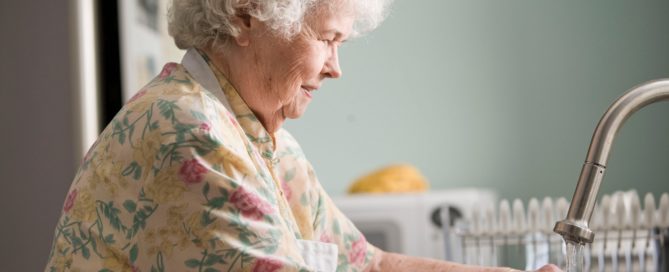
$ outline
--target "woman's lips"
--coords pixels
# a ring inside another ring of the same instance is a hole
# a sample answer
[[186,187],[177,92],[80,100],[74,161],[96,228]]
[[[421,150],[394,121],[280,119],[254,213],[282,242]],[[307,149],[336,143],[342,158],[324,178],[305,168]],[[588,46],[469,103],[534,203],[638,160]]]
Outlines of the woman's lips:
[[302,88],[302,89],[304,93],[308,98],[312,98],[312,95],[309,90],[308,90],[304,88]]

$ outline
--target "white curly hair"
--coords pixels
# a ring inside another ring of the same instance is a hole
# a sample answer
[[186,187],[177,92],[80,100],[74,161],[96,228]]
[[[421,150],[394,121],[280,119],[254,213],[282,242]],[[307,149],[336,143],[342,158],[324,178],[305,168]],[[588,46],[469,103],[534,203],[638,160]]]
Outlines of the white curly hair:
[[193,47],[202,48],[213,42],[214,46],[223,45],[232,37],[238,36],[239,30],[231,21],[233,17],[241,11],[264,22],[279,36],[290,39],[304,29],[304,19],[308,13],[319,11],[324,8],[329,8],[333,10],[341,6],[335,4],[344,4],[351,9],[355,18],[352,35],[354,37],[375,29],[386,17],[391,0],[172,0],[168,15],[168,30],[178,48],[185,49]]

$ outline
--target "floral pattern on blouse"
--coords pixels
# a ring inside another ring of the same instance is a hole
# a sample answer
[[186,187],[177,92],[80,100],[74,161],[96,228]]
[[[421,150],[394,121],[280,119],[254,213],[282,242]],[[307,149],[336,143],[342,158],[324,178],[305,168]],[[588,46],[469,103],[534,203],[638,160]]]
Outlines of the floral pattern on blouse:
[[168,63],[157,77],[135,95],[120,111],[104,130],[85,156],[65,199],[61,217],[57,223],[46,271],[267,271],[313,271],[300,256],[297,244],[298,239],[313,240],[336,244],[339,250],[337,271],[363,271],[370,264],[375,248],[367,243],[364,237],[334,205],[319,183],[312,168],[294,138],[284,130],[279,130],[272,138],[234,89],[216,69],[210,64],[232,109],[228,111],[215,94],[198,84],[181,64]]

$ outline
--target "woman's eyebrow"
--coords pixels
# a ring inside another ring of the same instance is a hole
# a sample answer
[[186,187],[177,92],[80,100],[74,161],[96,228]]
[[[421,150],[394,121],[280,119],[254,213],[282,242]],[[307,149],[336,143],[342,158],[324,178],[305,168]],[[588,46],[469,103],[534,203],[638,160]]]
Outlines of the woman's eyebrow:
[[323,34],[333,34],[335,35],[335,39],[340,39],[342,43],[347,41],[348,39],[343,37],[346,36],[341,32],[335,29],[325,29],[327,30],[323,31]]

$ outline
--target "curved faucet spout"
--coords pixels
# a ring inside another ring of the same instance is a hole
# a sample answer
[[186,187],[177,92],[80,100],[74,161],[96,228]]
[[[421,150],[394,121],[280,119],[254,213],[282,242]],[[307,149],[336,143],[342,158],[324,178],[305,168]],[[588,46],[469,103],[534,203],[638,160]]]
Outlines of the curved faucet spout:
[[566,218],[556,223],[554,231],[563,236],[565,240],[582,244],[593,242],[594,234],[588,226],[595,204],[597,195],[606,167],[613,141],[617,133],[627,119],[634,113],[645,106],[658,101],[669,100],[669,79],[662,79],[645,83],[629,90],[611,105],[600,120],[593,135],[586,159],[582,169],[572,201]]

